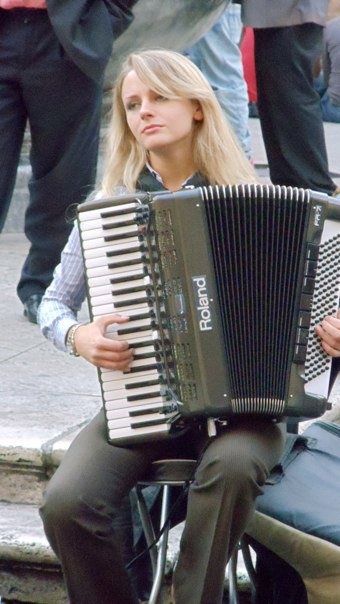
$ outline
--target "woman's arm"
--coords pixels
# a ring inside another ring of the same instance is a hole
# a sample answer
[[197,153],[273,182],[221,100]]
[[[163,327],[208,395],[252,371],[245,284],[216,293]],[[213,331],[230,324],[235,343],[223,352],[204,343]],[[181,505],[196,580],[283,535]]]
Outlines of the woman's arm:
[[65,341],[66,335],[71,326],[77,323],[77,314],[81,307],[86,295],[86,290],[82,255],[78,230],[77,226],[74,226],[67,243],[61,255],[61,262],[56,268],[54,274],[53,281],[47,289],[40,305],[38,315],[38,321],[44,336],[51,341],[59,349],[65,351],[67,350]]
[[[39,309],[39,323],[43,333],[60,350],[67,351],[67,335],[71,327],[78,323],[77,316],[86,295],[86,289],[83,260],[81,249],[78,227],[75,225],[61,256],[61,261],[56,269],[52,283],[46,291]],[[74,334],[74,346],[76,353],[95,365],[111,369],[128,370],[133,357],[134,350],[129,349],[128,342],[115,340],[105,335],[107,327],[112,324],[125,323],[129,318],[116,315],[101,317],[88,324],[80,325]]]

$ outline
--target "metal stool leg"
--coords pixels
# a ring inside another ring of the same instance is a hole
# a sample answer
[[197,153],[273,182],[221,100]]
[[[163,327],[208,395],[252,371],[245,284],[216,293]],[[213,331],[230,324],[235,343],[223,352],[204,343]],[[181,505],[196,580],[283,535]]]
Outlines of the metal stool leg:
[[[151,519],[144,496],[142,490],[142,486],[138,484],[136,485],[137,503],[138,509],[140,516],[144,534],[146,542],[148,547],[153,543],[156,537],[153,525]],[[155,576],[157,564],[157,552],[156,547],[152,547],[149,551],[150,555],[152,570],[153,577]]]
[[[150,554],[153,574],[153,583],[148,604],[156,604],[160,593],[164,576],[168,539],[169,528],[167,525],[159,540],[150,550]],[[147,544],[149,547],[155,539],[155,534],[149,512],[147,508],[143,493],[140,485],[137,485],[136,490],[139,511]],[[160,523],[160,528],[163,527],[167,519],[169,511],[170,489],[170,485],[162,485],[162,503]]]
[[237,572],[238,550],[238,546],[233,553],[229,561],[228,566],[229,591],[229,604],[239,604],[239,601],[237,589]]
[[245,565],[251,584],[253,592],[256,592],[256,585],[257,581],[256,572],[251,555],[250,551],[250,547],[247,536],[245,534],[241,540],[240,544],[243,557]]

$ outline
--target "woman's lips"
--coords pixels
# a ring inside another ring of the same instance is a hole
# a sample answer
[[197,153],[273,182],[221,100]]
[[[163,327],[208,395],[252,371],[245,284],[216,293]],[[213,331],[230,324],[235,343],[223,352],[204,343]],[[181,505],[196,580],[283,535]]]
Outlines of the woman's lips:
[[155,124],[152,124],[147,126],[142,130],[142,134],[147,133],[151,133],[161,128],[163,126]]

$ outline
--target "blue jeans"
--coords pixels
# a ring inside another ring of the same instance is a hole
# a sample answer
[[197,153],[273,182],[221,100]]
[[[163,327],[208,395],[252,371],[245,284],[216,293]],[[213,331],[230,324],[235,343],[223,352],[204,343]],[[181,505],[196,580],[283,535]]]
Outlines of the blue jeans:
[[334,105],[329,97],[327,90],[321,98],[321,107],[323,120],[327,122],[340,123],[340,105]]
[[185,52],[199,68],[208,80],[212,87],[228,120],[233,128],[247,156],[251,158],[251,148],[250,135],[248,127],[248,99],[247,90],[243,74],[243,68],[241,54],[238,44],[239,44],[242,30],[241,7],[237,4],[230,4],[215,25],[197,42]]

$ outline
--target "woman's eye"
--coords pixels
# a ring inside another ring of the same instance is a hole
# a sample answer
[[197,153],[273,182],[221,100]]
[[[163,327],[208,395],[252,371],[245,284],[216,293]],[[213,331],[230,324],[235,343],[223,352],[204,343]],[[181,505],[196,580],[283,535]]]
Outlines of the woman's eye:
[[168,100],[165,96],[161,95],[157,95],[156,98],[157,101],[162,101],[160,102]]
[[130,111],[136,109],[140,104],[140,102],[136,101],[129,101],[126,106],[126,110]]

